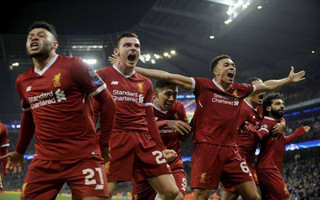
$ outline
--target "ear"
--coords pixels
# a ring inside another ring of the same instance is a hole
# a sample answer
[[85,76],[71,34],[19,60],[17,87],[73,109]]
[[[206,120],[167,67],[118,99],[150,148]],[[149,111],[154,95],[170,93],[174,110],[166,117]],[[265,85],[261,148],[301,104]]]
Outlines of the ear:
[[215,66],[213,69],[213,73],[215,76],[219,75],[219,72]]
[[159,91],[156,89],[154,91],[154,96],[157,97]]
[[114,48],[113,53],[118,57],[119,56],[119,52],[118,48]]
[[271,110],[271,106],[267,106],[266,109],[269,113]]
[[59,44],[58,41],[53,41],[51,49],[55,50],[58,49]]

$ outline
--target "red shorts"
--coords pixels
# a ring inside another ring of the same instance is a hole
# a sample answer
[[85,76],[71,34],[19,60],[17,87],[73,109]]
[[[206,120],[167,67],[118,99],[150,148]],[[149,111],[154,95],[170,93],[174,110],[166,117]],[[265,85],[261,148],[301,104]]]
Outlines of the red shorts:
[[249,169],[245,160],[240,155],[237,147],[224,146],[211,144],[195,144],[194,150],[192,158],[191,175],[191,187],[193,188],[212,189],[217,190],[220,180],[224,187],[228,188],[249,181],[253,181],[252,175]]
[[[132,199],[135,200],[154,200],[156,195],[157,195],[156,191],[154,190],[148,182],[147,180],[139,181],[137,181],[133,179],[132,182]],[[185,195],[187,186],[187,176],[183,168],[178,168],[171,171],[174,177],[176,184],[180,192],[184,195]]]
[[95,156],[87,158],[70,160],[44,160],[34,159],[29,166],[25,181],[22,187],[21,200],[32,200],[55,199],[65,182],[69,185],[72,191],[72,195],[73,199],[82,199],[86,197],[95,196],[108,197],[107,180],[103,163],[103,159]]
[[[248,165],[252,174],[253,178],[253,181],[254,179],[256,185],[257,185],[258,187],[259,183],[256,171],[252,166]],[[225,191],[231,192],[233,193],[237,193],[236,189],[235,187],[225,188],[223,185],[222,190]]]
[[257,174],[259,179],[261,194],[263,199],[274,200],[290,198],[290,194],[284,181],[279,170],[257,170]]
[[136,181],[144,180],[148,178],[156,177],[165,174],[170,174],[171,172],[170,168],[163,156],[162,152],[156,145],[148,133],[144,133],[132,132],[127,131],[125,132],[113,132],[110,139],[111,156],[111,160],[107,161],[106,166],[107,176],[109,181],[131,181],[133,176]]

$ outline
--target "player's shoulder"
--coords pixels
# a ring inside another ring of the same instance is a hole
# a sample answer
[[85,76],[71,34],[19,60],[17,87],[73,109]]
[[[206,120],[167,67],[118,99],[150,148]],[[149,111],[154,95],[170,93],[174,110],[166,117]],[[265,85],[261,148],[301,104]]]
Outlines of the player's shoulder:
[[135,75],[135,79],[139,81],[144,82],[144,83],[152,86],[152,81],[148,78],[137,72],[135,72],[134,77]]
[[29,67],[25,72],[24,72],[18,75],[16,79],[16,84],[17,84],[23,81],[29,77],[33,75],[34,66]]
[[272,126],[278,122],[274,119],[270,117],[265,116],[261,122],[260,123],[260,128],[272,129],[270,128],[274,127]]

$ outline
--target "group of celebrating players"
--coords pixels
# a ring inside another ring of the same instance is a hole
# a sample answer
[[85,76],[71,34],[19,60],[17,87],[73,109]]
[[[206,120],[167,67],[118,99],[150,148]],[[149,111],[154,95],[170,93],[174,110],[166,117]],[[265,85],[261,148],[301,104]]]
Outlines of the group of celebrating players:
[[[220,181],[223,185],[223,199],[236,199],[240,196],[244,199],[289,199],[290,195],[281,176],[281,171],[285,144],[309,131],[307,126],[298,128],[294,134],[284,136],[285,121],[283,117],[285,105],[281,95],[275,92],[265,96],[265,92],[275,90],[285,85],[304,80],[305,71],[295,73],[293,67],[286,78],[262,82],[259,78],[250,78],[246,84],[234,83],[236,71],[235,64],[229,56],[225,55],[215,57],[210,64],[210,70],[214,76],[212,80],[205,78],[188,77],[159,70],[136,67],[141,51],[138,36],[133,33],[122,33],[115,42],[113,65],[101,68],[96,72],[80,59],[55,54],[59,44],[54,26],[45,22],[35,22],[30,27],[26,43],[27,53],[32,59],[34,65],[16,79],[16,88],[21,99],[22,115],[19,135],[15,150],[1,157],[2,161],[9,158],[7,169],[21,172],[24,154],[32,138],[36,139],[36,152],[27,172],[21,194],[21,200],[32,200],[55,199],[65,182],[70,186],[73,199],[94,200],[111,199],[118,182],[132,181],[132,198],[136,200],[162,199],[163,200],[184,199],[187,183],[179,143],[186,140],[193,134],[194,151],[192,156],[191,177],[191,186],[194,190],[194,199],[209,199],[210,190],[216,190]],[[183,104],[175,101],[179,87],[194,93],[197,107],[193,119],[189,125]],[[262,144],[255,170],[253,166],[254,155],[258,143]],[[149,78],[157,79],[155,90]]]

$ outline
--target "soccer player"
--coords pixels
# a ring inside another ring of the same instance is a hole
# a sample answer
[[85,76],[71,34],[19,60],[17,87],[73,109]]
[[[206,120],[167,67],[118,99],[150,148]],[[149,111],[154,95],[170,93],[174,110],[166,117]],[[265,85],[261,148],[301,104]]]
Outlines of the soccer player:
[[[264,116],[263,111],[262,104],[265,93],[259,93],[250,96],[245,99],[242,104],[238,120],[238,140],[239,152],[241,156],[245,159],[252,175],[258,190],[260,195],[260,190],[258,184],[258,178],[254,169],[253,164],[256,148],[259,141],[256,131],[258,127]],[[236,191],[236,187],[226,188],[223,187],[222,196],[222,200],[234,200],[238,199],[239,195]],[[282,117],[282,122],[276,124],[273,130],[276,134],[281,134],[285,127],[285,121]],[[251,77],[244,82],[250,84],[255,85],[263,81],[259,78],[255,77]]]
[[[191,128],[188,122],[183,104],[176,101],[176,97],[178,90],[177,86],[168,82],[160,81],[156,81],[153,105],[154,113],[162,140],[167,149],[172,149],[176,151],[178,156],[175,160],[169,163],[171,169],[177,186],[180,192],[176,200],[183,200],[186,191],[187,183],[187,176],[184,170],[183,162],[181,158],[181,150],[179,145],[180,141],[186,141],[191,135]],[[157,194],[155,190],[150,186],[146,180],[142,181],[137,181],[134,179],[132,184],[133,196],[138,198],[135,199],[148,200],[154,200]]]
[[[135,72],[135,67],[140,55],[140,42],[137,35],[133,33],[123,33],[116,39],[115,44],[114,53],[117,57],[118,62],[112,66],[102,68],[97,71],[98,75],[104,80],[117,105],[114,129],[110,138],[111,156],[113,158],[106,163],[109,193],[111,198],[118,181],[132,181],[133,178],[138,181],[147,180],[152,187],[156,190],[161,199],[175,199],[179,192],[166,159],[169,161],[175,157],[177,153],[172,150],[167,150],[162,141],[160,136],[153,112],[153,86],[151,81],[147,78]],[[98,104],[95,104],[95,110],[98,110]]]
[[214,76],[213,80],[202,78],[191,78],[176,74],[172,74],[161,70],[140,68],[135,68],[138,72],[148,77],[171,82],[195,94],[197,107],[195,114],[195,129],[193,143],[195,144],[192,158],[191,175],[191,187],[194,188],[195,199],[208,199],[210,193],[210,189],[217,189],[220,180],[225,187],[235,186],[239,194],[245,199],[260,199],[257,189],[245,160],[239,154],[237,144],[237,122],[240,111],[241,104],[244,98],[250,95],[277,89],[287,84],[302,81],[306,72],[302,71],[294,74],[293,66],[288,77],[278,80],[270,80],[256,85],[246,84],[234,83],[234,79],[236,72],[235,64],[230,57],[226,55],[222,55],[213,59],[210,65],[210,69]]
[[[101,200],[108,197],[106,174],[103,161],[107,158],[109,151],[109,139],[114,120],[115,104],[103,81],[95,73],[90,67],[78,58],[67,57],[56,54],[58,43],[56,32],[54,26],[46,22],[35,22],[30,27],[26,43],[27,53],[32,59],[34,65],[16,79],[16,88],[21,99],[21,104],[23,112],[21,120],[21,126],[17,144],[14,152],[9,153],[0,159],[10,158],[7,167],[15,172],[20,172],[23,161],[23,156],[34,134],[36,141],[34,158],[28,169],[21,195],[22,200],[33,200],[54,199],[65,182],[71,187],[73,199],[94,200]],[[92,106],[88,100],[89,95],[101,104],[101,118],[102,124],[101,135],[96,135],[93,116]]]
[[300,127],[292,134],[286,137],[284,134],[276,135],[270,134],[275,124],[278,123],[284,114],[285,107],[282,95],[278,93],[272,93],[267,95],[263,101],[263,107],[265,116],[260,124],[260,128],[258,131],[258,135],[261,142],[261,148],[260,153],[257,160],[256,169],[260,185],[261,193],[263,199],[268,200],[280,200],[284,199],[288,200],[290,199],[290,195],[286,185],[281,175],[282,166],[285,150],[285,145],[293,140],[298,137],[302,136],[310,130],[309,126]]
[[[8,152],[9,143],[8,134],[8,130],[5,124],[4,124],[0,122],[0,156],[3,156],[7,154]],[[0,193],[3,192],[3,184],[2,182],[5,175],[7,175],[7,172],[6,165],[8,161],[8,159],[2,159],[4,160],[0,160],[1,164],[1,168],[0,183]]]

